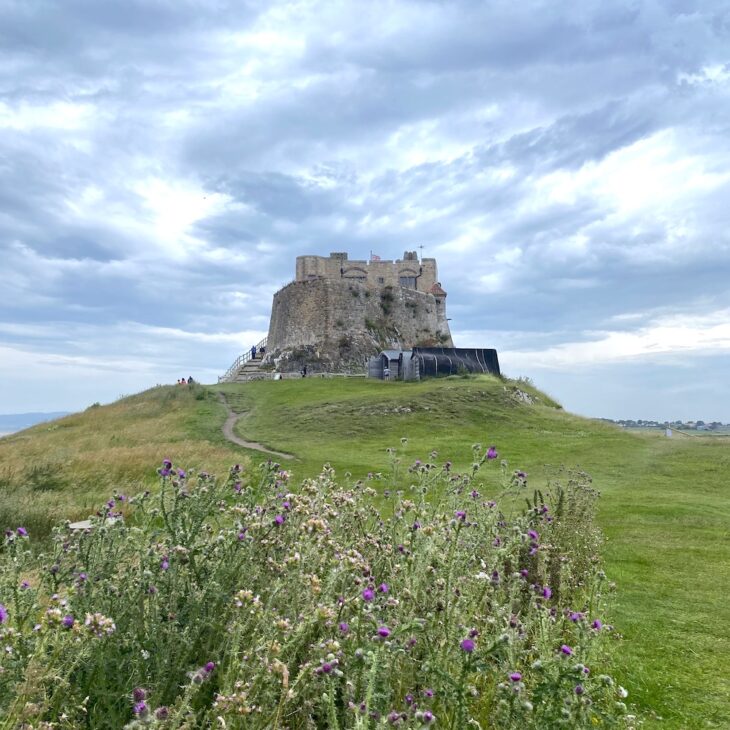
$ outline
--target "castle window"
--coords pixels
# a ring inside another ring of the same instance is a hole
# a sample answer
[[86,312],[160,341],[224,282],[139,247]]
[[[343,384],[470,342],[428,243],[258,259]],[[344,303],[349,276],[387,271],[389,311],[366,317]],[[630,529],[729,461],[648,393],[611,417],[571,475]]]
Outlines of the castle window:
[[377,283],[380,284],[384,284],[385,282],[385,281],[384,277],[379,276],[378,278],[377,276]]
[[416,276],[400,276],[400,285],[405,288],[416,289]]

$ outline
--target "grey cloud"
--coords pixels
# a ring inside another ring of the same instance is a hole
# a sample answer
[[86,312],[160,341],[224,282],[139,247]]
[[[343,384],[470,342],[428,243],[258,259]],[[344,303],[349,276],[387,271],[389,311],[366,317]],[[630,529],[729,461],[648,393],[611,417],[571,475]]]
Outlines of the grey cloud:
[[[730,165],[728,83],[700,83],[686,76],[726,62],[730,15],[722,3],[591,2],[564,9],[552,3],[404,3],[352,5],[359,12],[339,15],[335,4],[277,5],[277,29],[304,43],[304,53],[224,45],[226,34],[254,28],[272,6],[225,2],[95,2],[91,0],[0,2],[5,21],[0,24],[0,104],[43,111],[55,103],[86,104],[90,114],[76,129],[43,123],[22,130],[3,128],[0,140],[0,246],[5,286],[0,295],[0,319],[31,325],[48,322],[75,334],[69,351],[100,354],[107,346],[104,331],[122,333],[113,348],[128,348],[170,367],[177,361],[226,367],[238,344],[215,343],[202,353],[172,337],[128,334],[120,322],[193,331],[266,331],[271,294],[293,276],[295,255],[347,249],[354,256],[394,257],[422,245],[438,256],[454,331],[493,333],[495,339],[527,350],[579,338],[600,327],[632,328],[615,316],[676,305],[709,309],[728,305],[727,274],[730,264],[728,185],[717,182]],[[616,218],[611,202],[579,190],[573,203],[536,200],[536,180],[555,171],[570,176],[662,131],[675,134],[681,151],[718,180],[686,191],[669,211]],[[195,222],[189,232],[202,241],[200,250],[185,254],[157,245],[154,229],[140,226],[148,212],[137,182],[148,177],[185,182],[228,196],[232,203]],[[251,66],[257,93],[238,95],[227,82]],[[100,201],[85,217],[72,209],[89,186],[100,188]],[[0,340],[23,344],[22,336],[0,332]],[[565,245],[575,235],[585,240],[584,248]],[[408,163],[395,139],[419,162]]]

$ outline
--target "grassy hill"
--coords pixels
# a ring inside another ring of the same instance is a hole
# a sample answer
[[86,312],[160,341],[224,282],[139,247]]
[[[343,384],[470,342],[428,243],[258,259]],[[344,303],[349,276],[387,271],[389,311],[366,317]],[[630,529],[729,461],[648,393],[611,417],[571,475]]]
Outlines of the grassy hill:
[[654,710],[664,721],[650,720],[647,727],[678,728],[730,727],[730,614],[723,593],[730,574],[728,469],[730,446],[723,438],[667,439],[656,433],[629,433],[614,426],[573,416],[528,384],[478,377],[407,383],[314,379],[189,388],[159,388],[0,440],[0,526],[23,524],[42,533],[57,516],[82,517],[116,490],[131,493],[155,484],[154,466],[167,455],[179,463],[222,473],[233,462],[262,461],[262,454],[243,450],[223,440],[220,428],[226,413],[216,394],[222,391],[231,407],[242,415],[236,427],[239,436],[295,456],[287,465],[296,479],[317,473],[324,461],[356,477],[389,469],[392,457],[385,449],[397,448],[402,478],[408,479],[407,466],[435,450],[457,468],[470,464],[473,443],[495,444],[511,468],[527,470],[531,487],[558,477],[561,464],[589,471],[602,495],[599,517],[606,539],[604,550],[607,574],[618,584],[613,623],[625,638],[618,651],[616,673],[641,711]]
[[45,535],[60,518],[81,519],[92,513],[115,492],[132,494],[157,485],[156,465],[169,455],[190,466],[225,473],[232,464],[242,459],[241,450],[223,439],[219,428],[226,412],[213,393],[200,386],[186,387],[157,387],[140,394],[124,398],[108,406],[93,406],[84,411],[10,435],[0,440],[0,526],[23,524],[36,535]]

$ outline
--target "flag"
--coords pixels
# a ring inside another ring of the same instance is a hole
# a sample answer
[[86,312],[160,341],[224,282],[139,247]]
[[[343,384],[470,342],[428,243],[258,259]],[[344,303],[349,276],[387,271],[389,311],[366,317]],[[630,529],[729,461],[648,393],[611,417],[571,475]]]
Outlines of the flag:
[[381,261],[381,257],[378,255],[372,254],[371,252],[371,261]]

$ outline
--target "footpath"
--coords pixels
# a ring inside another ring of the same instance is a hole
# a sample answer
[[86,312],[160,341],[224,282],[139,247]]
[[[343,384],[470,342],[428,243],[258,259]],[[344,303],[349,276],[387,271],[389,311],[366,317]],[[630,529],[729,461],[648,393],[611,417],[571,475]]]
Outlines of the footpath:
[[222,429],[224,437],[229,441],[244,448],[250,449],[277,456],[282,459],[290,460],[294,458],[293,455],[273,450],[266,447],[259,443],[245,440],[237,436],[234,432],[235,424],[247,414],[243,413],[237,413],[233,411],[221,392],[219,396],[228,413],[227,418],[223,425]]

